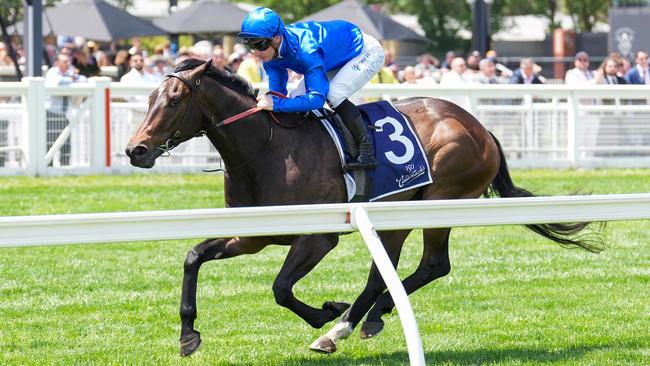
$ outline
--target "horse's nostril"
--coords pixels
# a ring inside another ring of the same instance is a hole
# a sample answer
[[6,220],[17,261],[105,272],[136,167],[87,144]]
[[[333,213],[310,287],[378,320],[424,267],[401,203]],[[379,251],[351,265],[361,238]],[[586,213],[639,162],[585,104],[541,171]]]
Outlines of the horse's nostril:
[[146,155],[148,151],[148,147],[141,145],[139,145],[131,149],[127,149],[127,156],[137,158]]

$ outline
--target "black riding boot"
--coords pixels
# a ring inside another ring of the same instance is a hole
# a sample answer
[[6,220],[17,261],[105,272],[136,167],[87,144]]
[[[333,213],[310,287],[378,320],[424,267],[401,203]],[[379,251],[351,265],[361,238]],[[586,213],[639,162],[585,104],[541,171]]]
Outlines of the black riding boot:
[[353,137],[358,148],[359,154],[356,160],[347,164],[345,168],[349,170],[372,168],[377,167],[377,162],[375,159],[373,141],[366,128],[365,124],[357,107],[346,98],[335,110],[339,115],[352,134]]

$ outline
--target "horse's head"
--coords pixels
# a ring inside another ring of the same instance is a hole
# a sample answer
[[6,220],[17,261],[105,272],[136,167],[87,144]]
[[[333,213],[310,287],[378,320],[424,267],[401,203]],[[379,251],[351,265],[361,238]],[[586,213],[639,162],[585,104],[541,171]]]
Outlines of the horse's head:
[[149,98],[149,107],[146,117],[136,132],[130,139],[126,148],[126,153],[132,165],[141,168],[152,168],[157,157],[177,146],[181,143],[201,134],[206,124],[203,97],[200,90],[202,77],[211,67],[211,60],[198,67],[182,71],[179,66],[176,72],[167,76],[167,77],[156,90],[152,92]]

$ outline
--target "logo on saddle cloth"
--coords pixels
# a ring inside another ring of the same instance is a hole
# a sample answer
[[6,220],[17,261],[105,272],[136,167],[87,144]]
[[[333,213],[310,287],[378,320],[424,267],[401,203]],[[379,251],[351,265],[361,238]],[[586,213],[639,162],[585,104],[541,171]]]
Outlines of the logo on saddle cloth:
[[[432,182],[430,170],[424,150],[409,121],[390,102],[380,101],[359,106],[363,118],[367,126],[373,126],[368,130],[374,140],[375,154],[378,164],[377,168],[367,171],[368,177],[372,183],[372,188],[368,197],[369,201],[373,201],[400,192],[412,189]],[[329,121],[323,120],[323,125],[333,138],[342,160],[343,165],[352,158],[345,147],[345,142],[338,130],[332,127]],[[348,200],[352,199],[356,190],[354,180],[348,172],[344,176],[348,190]]]

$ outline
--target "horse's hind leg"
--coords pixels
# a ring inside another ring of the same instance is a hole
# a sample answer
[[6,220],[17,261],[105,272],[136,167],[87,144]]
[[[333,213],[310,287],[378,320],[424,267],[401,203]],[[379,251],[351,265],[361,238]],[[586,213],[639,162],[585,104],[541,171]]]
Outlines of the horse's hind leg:
[[[336,351],[336,341],[347,337],[383,292],[386,286],[375,264],[373,262],[366,286],[363,291],[357,298],[350,309],[343,317],[330,331],[313,342],[309,349],[317,352],[326,353],[331,353]],[[381,239],[388,256],[396,268],[404,241],[411,230],[402,230],[400,231],[384,231],[378,233]]]
[[[450,264],[448,252],[448,244],[450,229],[445,227],[444,229],[428,229],[423,231],[423,256],[418,267],[415,272],[403,280],[403,286],[408,294],[412,293],[436,279],[444,276],[450,272]],[[368,314],[367,318],[361,328],[361,338],[369,338],[378,334],[383,328],[384,324],[381,318],[384,314],[390,313],[395,305],[389,292],[384,292],[377,300],[375,304]]]
[[196,296],[198,273],[201,265],[206,262],[217,259],[222,259],[234,257],[243,254],[250,254],[258,252],[263,248],[268,245],[268,240],[264,238],[226,238],[224,239],[207,239],[193,248],[187,255],[184,264],[184,272],[182,293],[181,297],[180,314],[182,325],[180,343],[180,352],[182,356],[187,356],[193,353],[199,346],[201,342],[200,337],[200,333],[194,329],[194,322],[197,313],[196,304]]
[[309,273],[338,242],[338,234],[328,234],[326,235],[307,235],[296,238],[292,244],[284,263],[273,285],[273,293],[278,304],[289,309],[299,316],[314,328],[320,328],[325,324],[341,315],[349,306],[348,304],[332,302],[325,302],[321,309],[312,307],[302,302],[295,297],[292,290],[294,284]]

